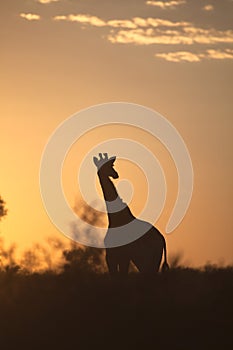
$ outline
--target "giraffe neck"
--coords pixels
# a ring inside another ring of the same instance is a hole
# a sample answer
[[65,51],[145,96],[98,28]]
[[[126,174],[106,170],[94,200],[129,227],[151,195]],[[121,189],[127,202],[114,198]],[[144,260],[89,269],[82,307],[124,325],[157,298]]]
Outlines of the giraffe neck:
[[100,183],[104,197],[105,201],[110,202],[114,201],[115,200],[119,197],[118,193],[113,183],[110,179],[110,178],[104,175],[99,171],[98,174]]
[[99,179],[100,183],[103,193],[106,205],[109,224],[109,227],[118,227],[126,224],[134,220],[135,218],[131,212],[129,207],[122,200],[119,196],[117,191],[113,183],[108,176],[101,174],[101,172],[98,172]]

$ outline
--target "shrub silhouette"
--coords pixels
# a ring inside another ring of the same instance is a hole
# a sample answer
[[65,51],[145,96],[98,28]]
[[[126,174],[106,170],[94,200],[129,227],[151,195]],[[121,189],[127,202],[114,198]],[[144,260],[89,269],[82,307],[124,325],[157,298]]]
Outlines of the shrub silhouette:
[[63,253],[65,260],[65,264],[64,266],[65,270],[71,272],[75,274],[100,273],[105,271],[107,267],[104,267],[104,253],[103,249],[88,247],[84,247],[73,243],[71,249],[65,250],[64,249]]

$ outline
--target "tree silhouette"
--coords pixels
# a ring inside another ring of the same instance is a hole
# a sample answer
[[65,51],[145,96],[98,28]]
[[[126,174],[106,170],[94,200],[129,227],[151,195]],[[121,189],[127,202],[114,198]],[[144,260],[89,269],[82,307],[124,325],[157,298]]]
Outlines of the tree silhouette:
[[2,218],[7,215],[7,210],[5,206],[6,203],[5,202],[2,198],[0,195],[0,222]]
[[100,273],[105,272],[106,268],[104,265],[104,253],[103,249],[96,248],[90,247],[84,247],[74,243],[71,245],[71,249],[63,250],[63,254],[65,261],[64,269],[68,272],[68,269],[72,273],[77,274]]
[[[16,247],[13,243],[7,250],[4,246],[4,243],[2,237],[0,237],[0,271],[4,270],[13,273],[17,272],[20,268],[18,264],[16,263],[15,252]],[[7,215],[8,210],[6,208],[6,204],[0,195],[0,222],[3,217]]]

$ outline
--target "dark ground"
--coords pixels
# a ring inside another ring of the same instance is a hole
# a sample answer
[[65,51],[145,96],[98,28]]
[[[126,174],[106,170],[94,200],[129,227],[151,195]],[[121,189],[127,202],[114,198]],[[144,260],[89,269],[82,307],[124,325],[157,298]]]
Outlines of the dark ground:
[[219,349],[227,350],[233,348],[233,268],[218,268],[210,267],[202,271],[182,268],[172,269],[168,272],[159,274],[152,279],[148,279],[132,272],[126,280],[110,280],[108,275],[104,274],[100,275],[91,273],[74,273],[70,269],[59,275],[51,273],[25,275],[10,270],[0,273],[0,348],[4,350],[11,349],[139,349],[170,349],[174,350]]

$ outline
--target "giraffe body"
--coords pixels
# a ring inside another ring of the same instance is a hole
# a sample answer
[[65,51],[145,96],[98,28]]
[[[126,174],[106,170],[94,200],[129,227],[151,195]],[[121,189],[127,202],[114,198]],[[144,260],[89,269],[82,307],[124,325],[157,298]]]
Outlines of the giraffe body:
[[113,167],[116,157],[109,158],[105,152],[104,157],[99,153],[100,161],[95,156],[93,160],[98,170],[98,174],[104,197],[106,204],[109,226],[105,238],[105,243],[106,247],[110,246],[113,248],[106,248],[106,260],[109,271],[112,275],[119,273],[127,275],[130,261],[132,261],[140,272],[145,273],[153,273],[158,271],[161,263],[163,252],[164,250],[164,258],[163,269],[168,268],[166,256],[166,243],[162,234],[153,226],[149,223],[135,218],[130,209],[122,200],[118,195],[117,191],[110,177],[115,179],[119,176]]

